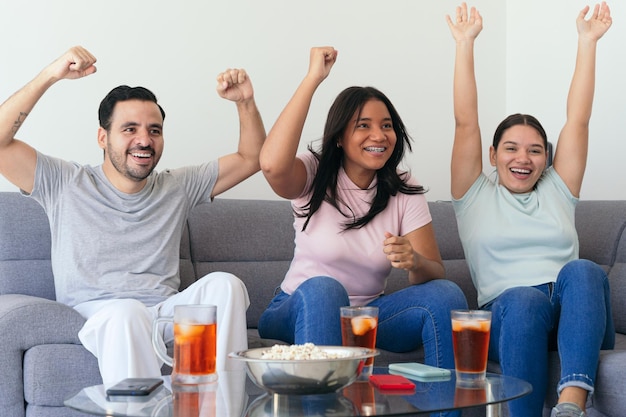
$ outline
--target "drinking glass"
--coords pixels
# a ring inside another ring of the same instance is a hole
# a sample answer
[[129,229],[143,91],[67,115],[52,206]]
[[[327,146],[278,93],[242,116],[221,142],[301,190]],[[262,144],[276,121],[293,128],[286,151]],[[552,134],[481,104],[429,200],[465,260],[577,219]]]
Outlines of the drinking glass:
[[[174,307],[174,316],[157,318],[154,322],[153,333],[153,346],[159,358],[172,367],[172,383],[187,384],[196,384],[210,382],[217,380],[216,365],[216,340],[217,326],[216,319],[217,307],[213,305],[179,305]],[[159,340],[159,323],[173,322],[174,332],[174,358],[169,357]]]
[[491,320],[491,312],[482,310],[452,310],[451,314],[452,326],[452,334],[454,355],[457,384],[464,386],[474,386],[479,385],[485,381],[488,354]]
[[[354,346],[375,349],[378,319],[378,307],[366,306],[346,306],[340,308],[341,323],[342,341],[343,346]],[[360,375],[367,377],[372,373],[374,358],[372,357],[367,359]]]

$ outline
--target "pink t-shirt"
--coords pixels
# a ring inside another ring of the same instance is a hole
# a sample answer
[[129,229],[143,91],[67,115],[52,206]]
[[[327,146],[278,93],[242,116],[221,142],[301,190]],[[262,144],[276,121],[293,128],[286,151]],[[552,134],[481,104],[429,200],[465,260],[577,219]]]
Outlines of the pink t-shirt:
[[[282,290],[290,294],[303,282],[309,278],[317,276],[329,276],[341,282],[348,292],[352,305],[365,305],[384,292],[387,277],[391,269],[391,265],[383,251],[383,243],[386,231],[401,236],[426,225],[432,221],[426,199],[423,194],[398,194],[389,198],[387,208],[362,228],[344,231],[342,226],[353,219],[343,215],[335,208],[325,201],[311,219],[306,230],[302,233],[302,226],[307,218],[295,216],[294,224],[295,232],[295,247],[294,256],[285,278],[281,285]],[[362,217],[368,210],[376,192],[376,177],[367,190],[362,190],[349,179],[344,170],[340,168],[338,179],[338,200],[343,201],[353,210],[356,217]],[[307,183],[304,190],[309,188],[318,166],[317,159],[308,152],[298,156],[305,164],[307,171]],[[293,200],[292,205],[297,212],[308,203],[311,195],[307,193]],[[342,206],[343,213],[350,213],[350,210]],[[408,182],[416,185],[412,178]]]

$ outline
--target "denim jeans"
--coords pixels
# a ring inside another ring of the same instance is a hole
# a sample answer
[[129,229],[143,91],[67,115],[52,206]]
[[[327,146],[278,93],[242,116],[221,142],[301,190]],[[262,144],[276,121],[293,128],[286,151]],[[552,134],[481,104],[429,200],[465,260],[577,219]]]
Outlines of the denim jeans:
[[[439,279],[417,285],[413,285],[388,295],[380,296],[368,305],[379,307],[379,318],[377,334],[377,347],[394,352],[409,352],[423,345],[425,353],[425,362],[429,365],[446,368],[455,368],[452,349],[450,310],[468,308],[465,296],[457,285],[450,281]],[[338,281],[329,277],[314,277],[305,281],[290,295],[281,291],[275,296],[260,319],[258,328],[260,337],[278,339],[290,343],[301,344],[309,342],[319,345],[341,345],[340,307],[349,305],[349,299],[345,289]]]
[[602,269],[594,263],[586,260],[576,260],[568,263],[561,269],[555,283],[549,283],[533,287],[518,287],[507,290],[483,308],[492,311],[492,324],[489,355],[491,359],[500,363],[503,374],[524,379],[532,384],[533,390],[531,394],[509,403],[510,417],[541,417],[547,389],[549,345],[556,339],[561,365],[561,377],[557,389],[559,395],[563,388],[570,386],[582,387],[592,393],[601,349],[613,349],[615,336],[611,310],[608,278]]

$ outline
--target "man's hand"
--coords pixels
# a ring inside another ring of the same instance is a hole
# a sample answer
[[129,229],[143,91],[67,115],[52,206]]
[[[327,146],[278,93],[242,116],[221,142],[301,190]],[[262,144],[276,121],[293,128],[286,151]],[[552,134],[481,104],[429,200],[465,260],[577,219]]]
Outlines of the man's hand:
[[228,69],[218,75],[217,80],[217,85],[216,89],[220,97],[236,102],[243,102],[252,99],[254,95],[252,84],[245,70],[243,69]]
[[44,71],[55,81],[63,79],[78,79],[92,74],[96,72],[96,68],[95,65],[96,59],[91,53],[81,46],[76,46],[71,48],[64,54],[47,67]]

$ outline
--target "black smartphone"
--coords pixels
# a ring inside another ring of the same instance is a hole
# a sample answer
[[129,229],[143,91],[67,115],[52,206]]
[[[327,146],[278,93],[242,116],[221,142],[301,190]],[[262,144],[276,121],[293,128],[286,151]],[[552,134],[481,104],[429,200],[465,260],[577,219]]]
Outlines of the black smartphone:
[[157,388],[163,384],[163,379],[157,378],[127,378],[117,383],[106,390],[106,394],[109,396],[146,396],[153,392]]

